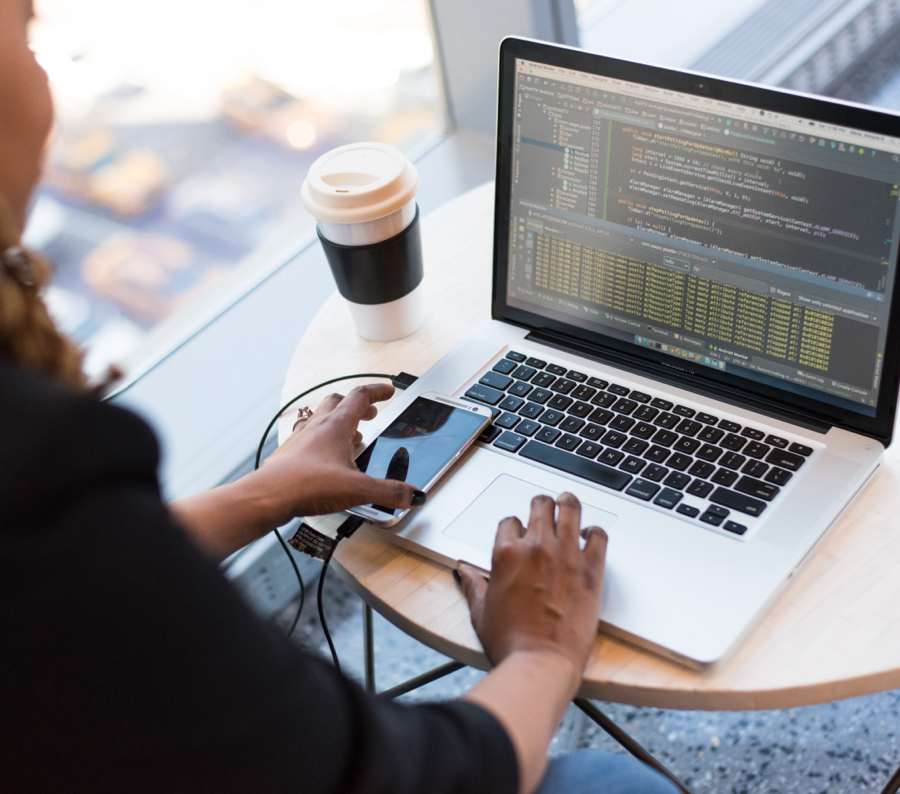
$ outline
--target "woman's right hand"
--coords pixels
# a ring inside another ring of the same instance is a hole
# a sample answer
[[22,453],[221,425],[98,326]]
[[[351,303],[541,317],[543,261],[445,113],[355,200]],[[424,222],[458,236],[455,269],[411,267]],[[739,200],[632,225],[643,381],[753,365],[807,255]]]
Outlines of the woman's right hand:
[[593,526],[587,530],[584,550],[579,548],[581,505],[573,494],[563,493],[556,503],[547,495],[533,498],[527,529],[517,518],[507,518],[500,523],[493,552],[491,577],[489,582],[475,570],[464,566],[460,568],[463,586],[471,611],[473,625],[489,659],[495,666],[519,651],[559,654],[570,662],[579,682],[596,634],[603,589],[604,567],[608,537],[602,529]]

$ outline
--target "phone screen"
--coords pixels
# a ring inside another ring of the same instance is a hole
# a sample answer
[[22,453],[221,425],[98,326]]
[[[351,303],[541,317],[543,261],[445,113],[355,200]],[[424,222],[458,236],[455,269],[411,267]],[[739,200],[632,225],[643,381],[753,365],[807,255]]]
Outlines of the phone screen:
[[[419,396],[396,418],[356,460],[358,468],[374,477],[405,481],[422,490],[485,423],[486,417],[481,414],[438,402]],[[372,504],[375,509],[393,516],[396,510]]]

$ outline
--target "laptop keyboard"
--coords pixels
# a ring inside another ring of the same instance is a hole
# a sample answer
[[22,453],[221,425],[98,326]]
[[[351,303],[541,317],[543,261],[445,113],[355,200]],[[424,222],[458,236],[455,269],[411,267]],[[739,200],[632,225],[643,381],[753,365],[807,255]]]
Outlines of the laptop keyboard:
[[[699,521],[742,536],[748,530],[741,517],[759,517],[814,451],[808,446],[683,405],[511,350],[465,392],[465,398],[491,406],[494,413],[492,425],[483,432],[480,441]],[[704,501],[703,508],[682,501],[685,493]]]

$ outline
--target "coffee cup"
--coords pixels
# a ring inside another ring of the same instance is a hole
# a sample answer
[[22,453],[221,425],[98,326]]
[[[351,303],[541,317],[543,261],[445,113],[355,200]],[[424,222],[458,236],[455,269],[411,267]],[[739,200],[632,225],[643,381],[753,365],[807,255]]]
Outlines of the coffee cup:
[[420,182],[415,166],[397,149],[381,143],[355,143],[331,150],[313,163],[301,189],[302,204],[317,220],[317,231],[339,291],[346,300],[358,333],[368,340],[382,342],[403,338],[418,329],[424,320],[423,269],[418,207],[414,199]]

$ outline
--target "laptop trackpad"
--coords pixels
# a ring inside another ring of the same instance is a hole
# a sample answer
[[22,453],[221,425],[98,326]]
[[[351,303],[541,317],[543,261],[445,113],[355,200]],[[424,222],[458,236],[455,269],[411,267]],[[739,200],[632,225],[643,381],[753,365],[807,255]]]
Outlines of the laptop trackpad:
[[[556,498],[559,494],[537,485],[504,474],[497,477],[443,532],[447,536],[490,554],[493,548],[495,536],[499,522],[506,517],[515,516],[527,527],[531,501],[534,496],[545,494]],[[609,530],[618,519],[616,515],[582,503],[581,527],[596,526]]]

